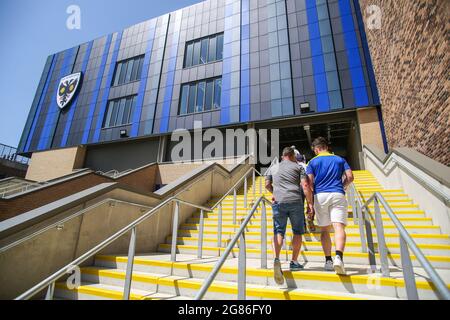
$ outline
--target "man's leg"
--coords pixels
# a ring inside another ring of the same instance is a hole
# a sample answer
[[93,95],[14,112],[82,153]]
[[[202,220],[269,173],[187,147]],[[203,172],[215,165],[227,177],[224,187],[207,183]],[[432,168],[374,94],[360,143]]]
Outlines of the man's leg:
[[278,259],[280,258],[280,253],[283,243],[284,239],[282,235],[280,234],[274,234],[273,243],[273,245],[275,253],[275,258]]
[[331,226],[324,226],[326,227],[321,227],[321,242],[324,253],[326,257],[327,257],[331,256],[332,244],[330,234],[331,230]]
[[297,262],[301,247],[302,243],[302,235],[295,235],[293,236],[292,245],[292,251],[293,249],[292,256],[292,261]]
[[305,225],[304,206],[302,201],[298,203],[290,204],[289,209],[289,217],[291,224],[293,233],[292,246],[292,262],[298,262],[298,257],[301,249],[302,241],[302,237],[306,230]]
[[344,252],[345,247],[346,243],[346,238],[345,225],[341,223],[333,223],[334,232],[335,242],[336,251],[339,251]]
[[274,266],[274,278],[276,283],[280,285],[284,284],[284,279],[279,258],[280,257],[280,253],[283,243],[286,230],[287,221],[287,217],[286,213],[282,209],[282,205],[278,203],[272,204],[273,216],[273,222],[274,232],[273,245],[275,253]]
[[331,219],[335,233],[335,237],[336,255],[333,265],[335,270],[337,274],[341,275],[345,275],[346,273],[343,260],[343,253],[345,248],[346,242],[346,236],[345,227],[347,223],[348,210],[347,201],[344,194],[335,193],[337,194],[333,194],[332,199],[333,204],[330,207]]

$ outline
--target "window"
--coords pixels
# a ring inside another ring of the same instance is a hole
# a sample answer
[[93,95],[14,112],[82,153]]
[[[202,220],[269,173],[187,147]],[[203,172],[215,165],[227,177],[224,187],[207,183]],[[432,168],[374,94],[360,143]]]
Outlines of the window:
[[134,105],[136,101],[136,96],[131,96],[129,97],[123,98],[109,101],[106,115],[104,121],[103,128],[107,128],[129,124],[131,119],[131,113]]
[[207,111],[212,109],[213,94],[214,88],[214,80],[210,80],[212,81],[207,81],[206,88],[206,93],[205,110],[207,110]]
[[193,48],[194,44],[192,43],[188,45],[186,49],[185,62],[185,67],[190,67],[192,65],[193,53]]
[[216,109],[220,108],[221,102],[221,95],[222,79],[217,79],[215,80],[214,95],[214,109]]
[[223,50],[224,38],[223,34],[221,34],[217,37],[216,52],[216,59],[218,60],[222,60],[223,58]]
[[222,60],[223,56],[223,34],[220,34],[196,40],[187,43],[186,46],[184,66],[186,68],[215,61]]
[[201,49],[200,64],[206,64],[208,61],[208,54],[209,40],[207,39],[203,39],[201,42]]
[[209,79],[188,84],[183,84],[181,88],[179,114],[182,115],[219,109],[221,105],[221,94],[222,78],[216,78],[214,79]]
[[139,80],[140,80],[141,76],[144,59],[144,56],[141,56],[118,62],[116,66],[115,77],[114,75],[113,86],[121,85]]

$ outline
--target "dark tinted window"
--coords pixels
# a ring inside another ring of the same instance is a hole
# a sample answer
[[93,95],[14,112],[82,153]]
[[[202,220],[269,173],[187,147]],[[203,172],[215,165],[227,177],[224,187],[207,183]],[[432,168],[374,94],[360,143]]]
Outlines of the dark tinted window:
[[223,34],[219,34],[212,36],[208,37],[191,41],[186,44],[185,57],[184,66],[185,68],[201,64],[205,64],[211,62],[222,60],[223,56]]
[[208,111],[220,108],[221,104],[221,88],[222,80],[220,77],[215,79],[210,79],[182,85],[181,90],[179,112],[180,115],[192,113]]
[[116,66],[116,70],[113,82],[113,86],[121,85],[135,81],[140,80],[142,71],[144,56],[140,56],[138,57],[118,62]]
[[136,96],[131,96],[129,97],[123,98],[109,101],[107,110],[104,121],[103,128],[107,128],[129,124],[131,117],[131,113],[134,105],[136,101]]

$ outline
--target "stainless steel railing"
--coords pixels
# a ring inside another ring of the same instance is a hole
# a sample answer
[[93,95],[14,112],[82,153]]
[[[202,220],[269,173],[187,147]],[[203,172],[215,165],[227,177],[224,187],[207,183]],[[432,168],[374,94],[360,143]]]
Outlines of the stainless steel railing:
[[68,216],[38,230],[17,240],[5,245],[0,247],[0,254],[15,247],[42,234],[47,231],[60,227],[69,222],[73,219],[77,217],[85,214],[103,205],[108,203],[113,204],[120,203],[143,208],[149,209],[150,207],[135,203],[126,201],[117,200],[117,199],[108,198],[103,200],[88,207],[78,211]]
[[[212,212],[214,208],[219,207],[225,198],[225,196],[211,208],[194,204],[178,198],[175,196],[165,200],[154,208],[147,212],[137,219],[100,243],[96,246],[53,274],[48,277],[16,298],[16,300],[30,299],[38,293],[47,288],[46,299],[52,300],[56,281],[73,270],[74,266],[78,266],[127,233],[131,231],[128,254],[128,259],[126,273],[126,279],[124,288],[123,299],[129,299],[130,293],[136,242],[136,229],[138,225],[159,212],[162,208],[171,203],[175,203],[173,214],[173,227],[171,253],[171,261],[176,261],[176,253],[177,237],[179,214],[179,209],[181,204],[186,205],[201,210],[201,213],[208,212]],[[250,168],[239,181],[235,183],[225,195],[229,195],[233,190],[236,200],[236,191],[243,183],[246,187],[246,182],[249,174],[257,171],[253,168]],[[203,234],[199,234],[199,245],[198,256],[202,258],[202,252]],[[252,174],[253,178],[253,185],[255,182],[255,174]],[[203,232],[203,220],[200,225]],[[243,189],[246,196],[247,194],[247,189]]]
[[[411,251],[427,274],[442,299],[450,300],[450,292],[447,286],[415,242],[380,192],[376,192],[363,204],[361,198],[352,183],[349,190],[349,199],[353,209],[353,214],[360,228],[360,233],[363,252],[368,252],[369,263],[374,271],[376,268],[375,248],[372,229],[372,220],[375,224],[378,250],[380,258],[381,270],[383,276],[390,277],[389,262],[388,256],[389,251],[385,241],[384,228],[381,213],[380,204],[385,210],[388,216],[394,224],[399,233],[400,253],[401,264],[408,300],[418,300],[418,294],[410,252]],[[369,205],[374,202],[374,218],[370,216]],[[365,231],[366,240],[364,236]]]
[[10,196],[18,194],[34,189],[41,187],[45,184],[42,183],[25,182],[21,183],[20,183],[3,188],[0,191],[0,198],[4,198]]
[[228,245],[220,259],[216,264],[206,280],[203,283],[199,291],[195,297],[195,300],[201,300],[205,295],[211,285],[225,262],[236,244],[239,240],[238,269],[238,277],[237,281],[238,289],[238,300],[246,300],[246,250],[245,231],[247,226],[257,209],[261,205],[261,269],[267,269],[267,226],[266,209],[265,204],[271,202],[261,195],[256,201],[244,220],[240,226],[240,227]]
[[2,144],[0,144],[0,159],[4,159],[15,162],[23,164],[28,164],[30,159],[19,155],[17,154],[18,152],[17,148],[16,148]]

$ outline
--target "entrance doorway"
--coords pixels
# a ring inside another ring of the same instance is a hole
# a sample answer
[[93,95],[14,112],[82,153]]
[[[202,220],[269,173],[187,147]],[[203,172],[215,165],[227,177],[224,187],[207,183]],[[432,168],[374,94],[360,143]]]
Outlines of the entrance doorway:
[[283,148],[290,146],[295,146],[300,152],[306,156],[308,162],[315,156],[310,146],[313,140],[320,136],[325,137],[330,143],[331,151],[335,154],[345,158],[351,167],[356,170],[361,169],[359,155],[362,150],[361,140],[356,120],[352,114],[347,114],[345,118],[337,119],[327,119],[327,116],[317,117],[313,120],[301,119],[301,118],[296,121],[288,120],[283,120],[271,123],[264,127],[272,129],[279,129],[279,154],[281,155]]

